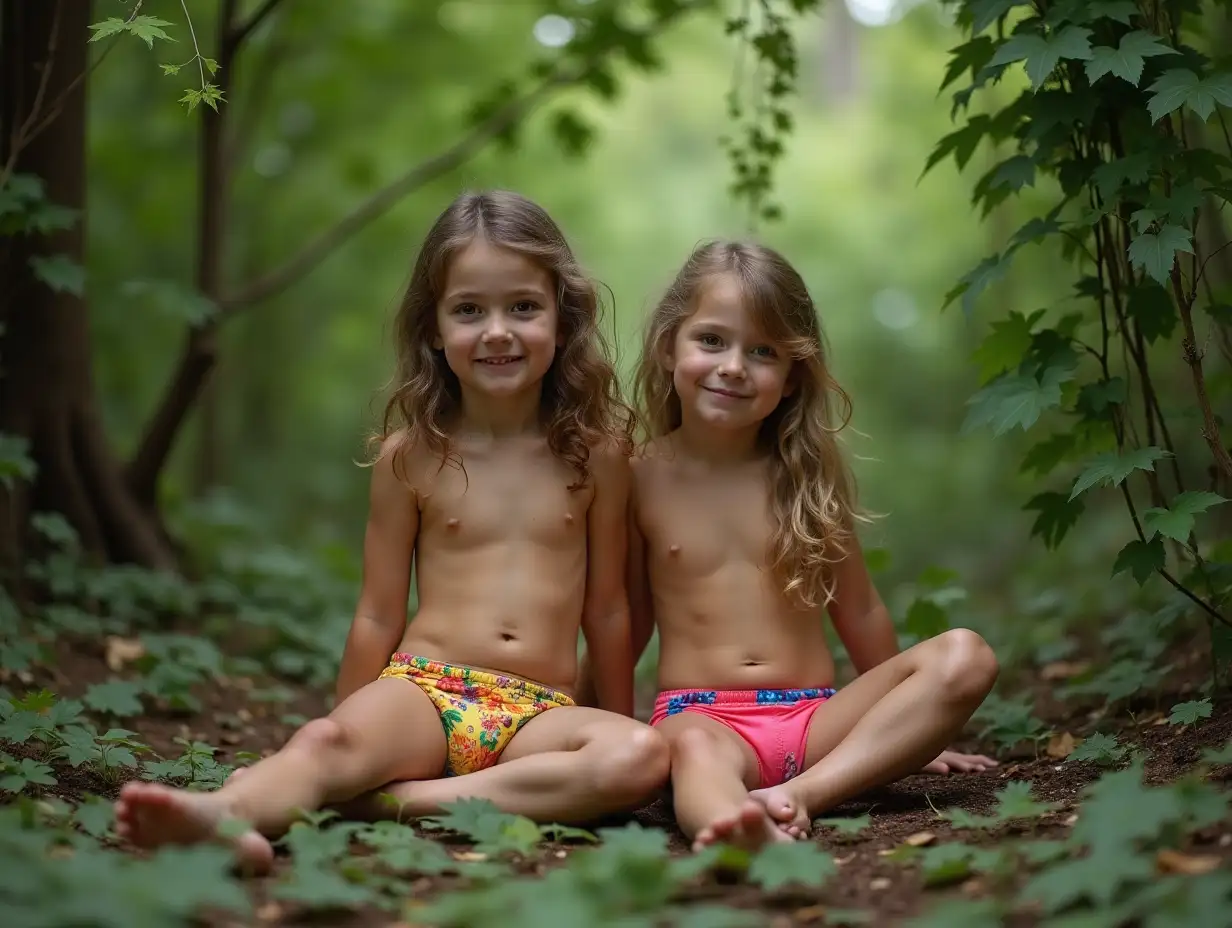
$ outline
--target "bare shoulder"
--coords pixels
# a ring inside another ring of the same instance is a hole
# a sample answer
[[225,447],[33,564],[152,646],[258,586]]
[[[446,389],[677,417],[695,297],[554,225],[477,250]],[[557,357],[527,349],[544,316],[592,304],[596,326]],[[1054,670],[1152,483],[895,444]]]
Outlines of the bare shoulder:
[[674,448],[671,434],[653,439],[640,446],[631,461],[635,477],[639,479],[653,479],[667,473],[672,467],[675,457]]
[[614,480],[626,480],[630,465],[630,449],[617,438],[609,437],[590,446],[589,465],[597,483],[608,483]]
[[384,496],[396,492],[408,492],[418,497],[425,472],[427,453],[409,438],[408,430],[400,429],[383,439],[376,459],[373,465],[373,492]]

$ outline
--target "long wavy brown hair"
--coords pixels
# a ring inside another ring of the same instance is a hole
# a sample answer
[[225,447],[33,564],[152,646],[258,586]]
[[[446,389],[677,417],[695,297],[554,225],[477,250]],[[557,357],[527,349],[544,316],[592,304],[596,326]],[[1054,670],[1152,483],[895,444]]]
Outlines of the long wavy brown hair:
[[582,487],[590,477],[589,449],[615,439],[623,450],[630,449],[633,415],[620,397],[616,373],[599,325],[602,306],[595,283],[584,273],[560,229],[543,208],[516,193],[500,190],[462,193],[443,211],[427,234],[416,259],[409,284],[395,318],[396,372],[377,442],[402,433],[394,449],[394,468],[406,479],[401,459],[408,448],[426,448],[444,463],[462,464],[451,447],[449,430],[461,408],[460,384],[433,340],[438,336],[437,309],[452,256],[478,237],[526,256],[551,273],[556,289],[560,344],[543,382],[540,415],[550,450],[577,473],[578,479],[570,488]]
[[650,316],[634,386],[636,403],[649,441],[669,434],[681,426],[681,404],[664,361],[682,323],[694,313],[704,284],[720,275],[732,275],[742,286],[747,306],[766,335],[793,359],[792,380],[795,388],[762,424],[758,438],[770,458],[773,526],[768,560],[781,580],[785,594],[805,606],[828,605],[835,595],[834,567],[854,550],[855,522],[866,519],[856,508],[856,486],[839,443],[839,432],[849,424],[851,400],[829,371],[825,339],[813,301],[801,276],[782,255],[767,246],[739,241],[712,241],[699,246],[688,259]]

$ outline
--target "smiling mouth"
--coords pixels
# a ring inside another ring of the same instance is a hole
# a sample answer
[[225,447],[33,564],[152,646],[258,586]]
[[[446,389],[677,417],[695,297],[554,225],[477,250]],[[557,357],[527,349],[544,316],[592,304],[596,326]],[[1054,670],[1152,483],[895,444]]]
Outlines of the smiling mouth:
[[495,357],[478,359],[477,363],[492,366],[504,366],[515,363],[522,360],[522,356],[503,356],[501,357]]
[[714,394],[735,399],[747,399],[752,396],[720,388],[715,388],[703,386],[703,389]]

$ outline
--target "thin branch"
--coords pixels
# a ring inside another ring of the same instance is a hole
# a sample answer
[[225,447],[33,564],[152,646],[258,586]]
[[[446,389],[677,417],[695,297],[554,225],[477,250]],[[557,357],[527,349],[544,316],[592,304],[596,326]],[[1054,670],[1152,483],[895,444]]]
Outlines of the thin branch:
[[231,315],[246,306],[274,296],[308,273],[355,234],[389,210],[406,195],[469,160],[488,142],[522,119],[557,88],[580,80],[589,70],[589,66],[580,70],[565,70],[549,77],[528,94],[505,105],[447,149],[419,163],[373,194],[332,227],[308,243],[296,254],[274,269],[220,300],[223,315]]
[[239,45],[278,7],[283,0],[268,0],[244,23],[236,27],[231,31],[229,39],[234,45]]
[[49,32],[46,51],[38,86],[28,114],[20,126],[14,126],[10,139],[9,156],[0,174],[0,187],[5,186],[15,166],[18,155],[28,142],[26,137],[34,120],[38,117],[54,66],[55,54],[57,48],[63,0],[56,0]]
[[[50,126],[59,115],[66,101],[85,79],[97,69],[122,39],[116,35],[107,45],[94,61],[61,91],[48,107],[48,112],[39,123],[27,132],[23,125],[23,135],[19,145],[14,145],[8,161],[0,171],[0,188],[7,182],[16,163],[16,153],[30,144]],[[130,22],[135,18],[142,6],[144,0],[137,1],[126,22]],[[35,118],[37,110],[32,109],[29,119]]]
[[1192,314],[1192,301],[1186,298],[1178,266],[1174,264],[1170,277],[1185,333],[1182,345],[1184,360],[1190,369],[1194,387],[1203,421],[1202,434],[1208,445],[1218,469],[1224,474],[1226,479],[1232,479],[1232,459],[1223,444],[1218,423],[1214,415],[1207,392],[1202,366],[1202,354],[1198,349]]

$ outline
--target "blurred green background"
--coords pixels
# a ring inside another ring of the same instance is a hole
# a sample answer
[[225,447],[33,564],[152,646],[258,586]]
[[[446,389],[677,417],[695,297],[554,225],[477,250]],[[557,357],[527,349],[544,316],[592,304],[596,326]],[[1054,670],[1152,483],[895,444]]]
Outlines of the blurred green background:
[[[951,127],[949,94],[938,93],[949,50],[962,39],[938,3],[847,0],[797,24],[801,56],[795,130],[776,182],[784,218],[754,231],[800,267],[820,308],[837,374],[855,401],[849,440],[865,506],[884,515],[863,538],[891,555],[878,580],[900,618],[914,579],[929,565],[953,570],[969,594],[951,618],[1002,639],[1043,639],[1063,616],[1081,610],[1116,611],[1134,587],[1126,575],[1106,582],[1108,567],[1129,529],[1115,499],[1106,519],[1088,517],[1054,554],[1028,537],[1033,516],[1020,508],[1040,482],[1017,472],[1026,438],[960,433],[966,401],[979,385],[972,353],[987,330],[987,317],[966,318],[957,304],[942,312],[943,294],[1045,202],[1034,190],[1001,206],[984,222],[968,201],[974,180],[1000,157],[983,147],[962,176],[949,160],[920,179],[930,149]],[[162,491],[173,523],[209,553],[261,557],[331,574],[355,594],[369,474],[355,464],[380,410],[380,390],[392,371],[391,320],[421,236],[448,200],[465,188],[509,187],[538,200],[558,219],[586,265],[615,295],[609,322],[625,369],[634,358],[644,313],[696,242],[705,237],[750,235],[746,214],[730,197],[731,169],[719,139],[729,129],[725,102],[737,51],[717,14],[691,17],[659,40],[663,70],[621,72],[622,93],[612,102],[567,90],[523,123],[513,146],[491,145],[472,161],[407,198],[289,290],[227,322],[214,386],[179,445]],[[366,0],[361,5],[298,0],[261,28],[236,73],[228,118],[242,128],[225,273],[233,287],[288,256],[386,180],[450,144],[463,131],[468,107],[500,81],[523,71],[559,34],[548,3],[483,0]],[[184,77],[162,77],[142,45],[134,43],[95,72],[90,92],[88,271],[98,379],[110,431],[121,455],[129,454],[178,357],[192,271],[197,123],[174,102]],[[1030,247],[986,300],[1000,318],[1012,307],[1026,312],[1067,298],[1073,274],[1057,252]],[[593,123],[598,132],[581,158],[564,154],[549,125],[563,104]],[[199,34],[209,37],[214,4],[191,4]],[[206,441],[216,449],[218,472],[206,480],[198,464]],[[146,11],[181,24],[177,4],[150,2]],[[554,4],[584,16],[585,2]],[[186,48],[185,29],[177,27],[176,55]],[[161,43],[156,60],[175,60]]]

